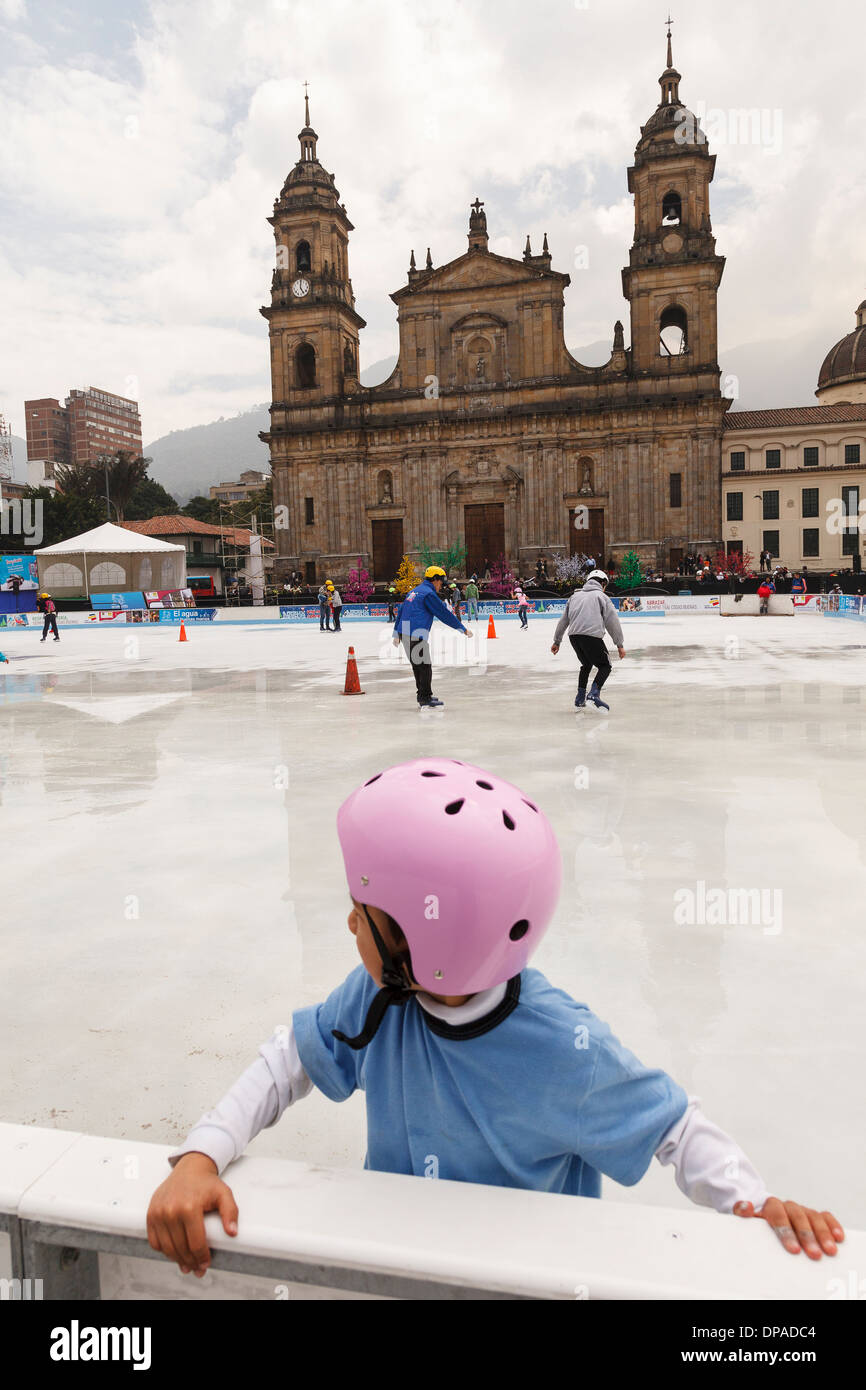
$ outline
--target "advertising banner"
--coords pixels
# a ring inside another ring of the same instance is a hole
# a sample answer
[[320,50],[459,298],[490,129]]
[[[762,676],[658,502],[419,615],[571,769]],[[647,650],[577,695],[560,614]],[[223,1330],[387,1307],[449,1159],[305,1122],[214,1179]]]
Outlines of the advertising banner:
[[91,604],[94,609],[111,609],[118,610],[147,608],[142,591],[123,592],[96,594],[91,595]]
[[164,623],[177,623],[184,622],[184,624],[194,623],[213,622],[217,615],[217,609],[213,608],[166,608],[158,610],[159,622]]
[[6,588],[9,580],[14,574],[22,580],[20,587],[21,591],[36,588],[38,583],[37,565],[35,559],[26,554],[12,553],[0,554],[0,587]]
[[172,591],[144,591],[144,599],[147,607],[159,609],[164,608],[174,608],[195,607],[194,593],[190,587]]

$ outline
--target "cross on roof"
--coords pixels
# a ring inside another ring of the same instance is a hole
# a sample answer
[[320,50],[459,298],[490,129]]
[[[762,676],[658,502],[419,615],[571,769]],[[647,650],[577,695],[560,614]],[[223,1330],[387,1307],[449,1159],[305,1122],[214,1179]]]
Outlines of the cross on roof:
[[672,17],[671,19],[670,14],[665,22],[667,26],[668,32],[670,34],[670,27],[673,22]]
[[476,199],[474,203],[469,206],[477,213],[485,204],[476,197]]

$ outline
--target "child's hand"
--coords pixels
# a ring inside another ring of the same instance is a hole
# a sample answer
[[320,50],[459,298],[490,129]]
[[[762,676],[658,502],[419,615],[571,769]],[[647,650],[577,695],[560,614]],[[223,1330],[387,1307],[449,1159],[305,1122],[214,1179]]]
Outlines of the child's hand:
[[803,1249],[809,1258],[816,1260],[821,1258],[822,1251],[828,1255],[836,1255],[838,1243],[844,1242],[844,1232],[838,1220],[829,1211],[819,1212],[789,1201],[785,1202],[771,1196],[765,1203],[760,1214],[756,1213],[751,1202],[738,1202],[733,1209],[735,1215],[750,1217],[758,1215],[769,1223],[786,1249],[794,1255]]
[[175,1166],[171,1174],[154,1193],[147,1214],[147,1232],[150,1246],[178,1264],[183,1274],[194,1272],[199,1279],[206,1273],[211,1258],[204,1227],[204,1213],[218,1209],[226,1232],[233,1236],[237,1234],[238,1209],[230,1189],[219,1177],[214,1161],[202,1153],[195,1152],[184,1155]]

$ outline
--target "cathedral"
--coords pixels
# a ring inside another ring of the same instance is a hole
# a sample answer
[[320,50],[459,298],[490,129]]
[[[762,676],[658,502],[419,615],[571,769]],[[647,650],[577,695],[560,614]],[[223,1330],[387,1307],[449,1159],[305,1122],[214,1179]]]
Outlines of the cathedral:
[[707,551],[721,544],[721,443],[728,400],[721,394],[717,347],[717,293],[724,266],[711,230],[709,191],[716,161],[696,120],[681,102],[669,35],[659,103],[640,132],[627,184],[635,205],[634,237],[621,285],[629,307],[629,347],[621,321],[614,325],[610,359],[602,367],[585,367],[570,354],[563,335],[563,307],[570,276],[555,269],[547,241],[534,253],[528,240],[521,260],[489,250],[486,210],[478,197],[470,208],[467,250],[446,264],[417,266],[413,252],[406,283],[390,296],[398,308],[399,358],[391,375],[380,385],[365,388],[359,381],[359,334],[365,323],[357,312],[349,271],[349,216],[331,175],[319,161],[307,97],[299,160],[287,177],[270,217],[277,251],[269,304],[260,310],[269,323],[272,387],[269,430],[260,437],[269,445],[277,516],[278,575],[300,569],[308,583],[344,576],[360,559],[378,581],[392,579],[404,554],[464,543],[467,574],[503,554],[520,574],[529,573],[539,556],[592,555],[598,562],[634,550],[650,566],[674,569],[686,550]]

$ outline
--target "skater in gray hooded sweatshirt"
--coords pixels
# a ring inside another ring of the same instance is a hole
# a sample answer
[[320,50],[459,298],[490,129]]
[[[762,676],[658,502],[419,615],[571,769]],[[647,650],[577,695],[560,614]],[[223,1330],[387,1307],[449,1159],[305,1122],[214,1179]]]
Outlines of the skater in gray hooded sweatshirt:
[[622,630],[615,606],[605,593],[609,580],[605,571],[593,569],[582,588],[573,593],[556,628],[551,650],[554,655],[558,653],[562,637],[566,632],[580,663],[578,690],[574,703],[576,708],[583,708],[587,700],[587,685],[590,671],[596,667],[597,674],[589,692],[589,699],[597,708],[608,710],[609,706],[600,698],[600,692],[612,669],[603,635],[607,629],[616,644],[620,660],[626,656]]

